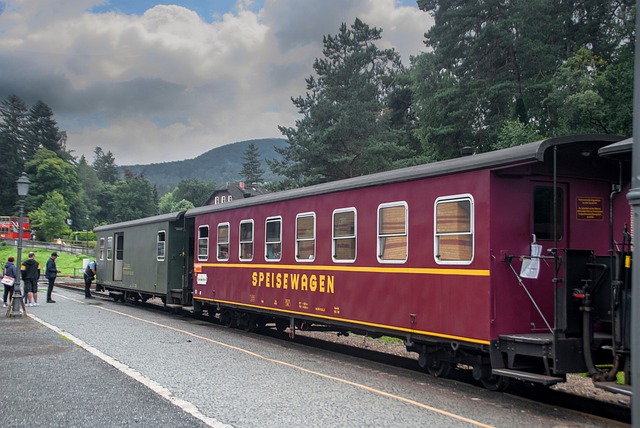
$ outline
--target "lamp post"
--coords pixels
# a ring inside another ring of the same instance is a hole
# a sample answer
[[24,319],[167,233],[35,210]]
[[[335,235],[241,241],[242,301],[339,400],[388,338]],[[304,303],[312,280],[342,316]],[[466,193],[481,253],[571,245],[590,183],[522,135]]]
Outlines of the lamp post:
[[17,277],[14,286],[14,293],[12,301],[12,309],[11,316],[21,316],[22,299],[21,284],[21,265],[23,230],[24,200],[28,193],[30,181],[24,171],[21,176],[17,181],[17,188],[19,199],[19,225],[18,229],[19,231],[17,253],[17,261],[16,265],[17,269]]

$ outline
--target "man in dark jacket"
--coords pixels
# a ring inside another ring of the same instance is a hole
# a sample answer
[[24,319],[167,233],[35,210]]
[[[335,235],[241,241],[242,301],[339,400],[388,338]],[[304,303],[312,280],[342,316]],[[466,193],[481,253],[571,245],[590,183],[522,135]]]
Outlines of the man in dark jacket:
[[90,299],[94,298],[92,297],[90,290],[91,283],[94,279],[96,274],[96,269],[97,269],[95,260],[89,262],[85,270],[84,276],[85,288],[85,298]]
[[24,282],[24,289],[27,296],[27,306],[39,306],[37,300],[38,285],[37,283],[40,276],[40,265],[35,259],[35,252],[29,252],[28,259],[23,262],[21,267],[22,279]]
[[55,280],[57,276],[57,273],[61,273],[57,268],[56,264],[57,252],[53,252],[50,258],[47,262],[45,270],[45,276],[48,280],[47,299],[47,303],[56,303],[52,298],[52,293],[54,286]]

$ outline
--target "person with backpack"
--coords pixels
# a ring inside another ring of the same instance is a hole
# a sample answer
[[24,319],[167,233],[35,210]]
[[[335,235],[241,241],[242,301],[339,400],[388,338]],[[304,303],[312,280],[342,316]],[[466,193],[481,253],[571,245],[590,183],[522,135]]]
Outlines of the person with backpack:
[[92,281],[95,279],[96,271],[96,261],[94,260],[89,262],[86,268],[84,273],[85,291],[85,299],[91,299],[95,298],[91,295],[90,289]]
[[22,279],[24,282],[24,288],[27,298],[27,302],[26,306],[39,306],[37,299],[38,285],[38,281],[40,277],[40,266],[35,257],[35,252],[29,252],[28,259],[23,262],[21,268]]

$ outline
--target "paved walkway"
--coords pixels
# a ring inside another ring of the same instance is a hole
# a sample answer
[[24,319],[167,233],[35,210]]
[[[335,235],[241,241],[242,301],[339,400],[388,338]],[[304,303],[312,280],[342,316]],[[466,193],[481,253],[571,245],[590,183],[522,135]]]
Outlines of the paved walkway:
[[154,427],[160,426],[201,427],[207,426],[165,400],[152,391],[104,362],[36,320],[39,308],[26,308],[33,316],[6,318],[4,311],[0,317],[0,361],[2,385],[0,389],[0,425],[6,427],[80,427],[121,426]]

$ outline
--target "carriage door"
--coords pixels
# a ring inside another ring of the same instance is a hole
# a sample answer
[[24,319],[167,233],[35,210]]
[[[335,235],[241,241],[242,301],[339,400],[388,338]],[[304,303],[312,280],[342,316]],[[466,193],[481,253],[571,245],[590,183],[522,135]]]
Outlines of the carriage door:
[[[533,181],[532,186],[532,226],[531,233],[535,234],[537,241],[542,247],[542,256],[549,256],[553,254],[549,251],[557,244],[558,249],[567,248],[569,239],[567,226],[568,222],[567,200],[568,196],[568,186],[564,183],[556,183],[556,201],[554,205],[554,191],[552,182]],[[548,323],[553,327],[555,316],[554,312],[555,286],[553,281],[555,268],[553,259],[547,259],[541,262],[540,276],[529,290],[532,296]],[[536,308],[532,304],[531,311],[531,323],[532,331],[548,332],[545,322]]]
[[124,239],[124,235],[121,233],[115,235],[115,246],[114,269],[114,281],[122,281],[123,277],[123,265]]

